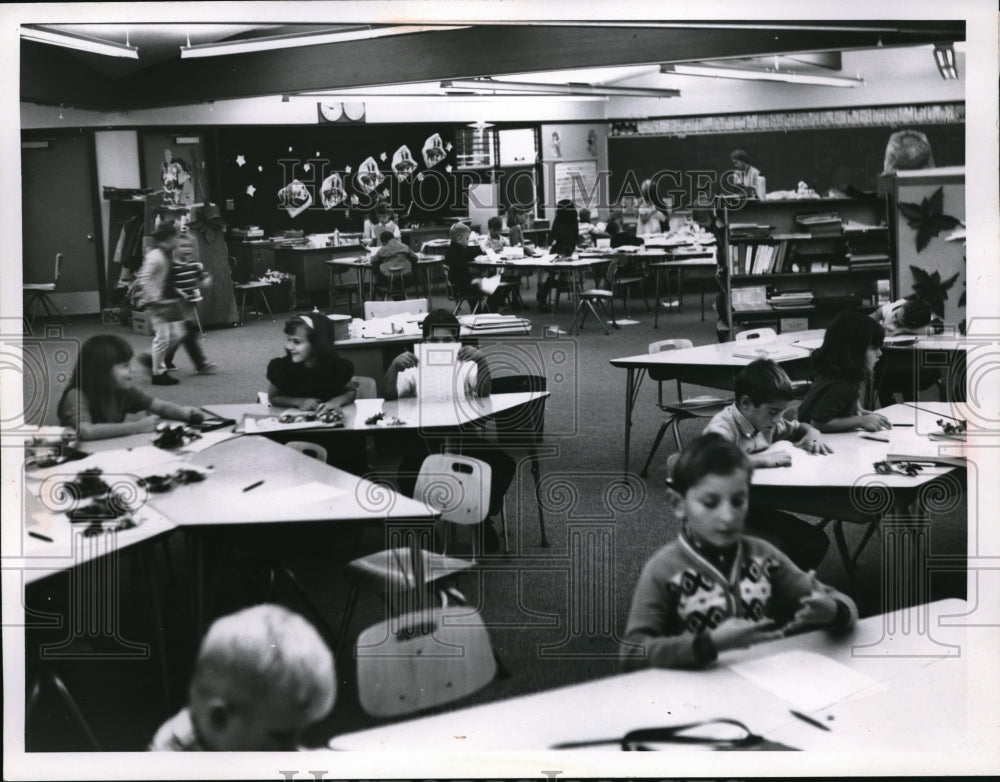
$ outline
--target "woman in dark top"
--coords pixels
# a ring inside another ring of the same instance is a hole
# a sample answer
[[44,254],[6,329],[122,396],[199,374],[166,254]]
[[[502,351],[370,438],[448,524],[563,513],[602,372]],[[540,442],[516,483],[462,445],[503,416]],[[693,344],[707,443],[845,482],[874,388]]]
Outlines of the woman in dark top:
[[[579,235],[579,224],[577,211],[572,201],[565,199],[557,203],[555,215],[550,233],[553,242],[550,252],[558,256],[569,257],[575,252]],[[561,273],[550,272],[543,282],[539,284],[537,292],[537,299],[540,309],[544,312],[549,310],[548,300],[551,290],[560,283]]]
[[353,364],[339,355],[333,346],[332,325],[326,317],[318,313],[313,315],[297,315],[286,322],[284,332],[286,336],[285,355],[270,361],[265,374],[270,384],[269,393],[271,403],[276,406],[294,407],[309,411],[324,412],[354,402],[357,386],[352,382]]

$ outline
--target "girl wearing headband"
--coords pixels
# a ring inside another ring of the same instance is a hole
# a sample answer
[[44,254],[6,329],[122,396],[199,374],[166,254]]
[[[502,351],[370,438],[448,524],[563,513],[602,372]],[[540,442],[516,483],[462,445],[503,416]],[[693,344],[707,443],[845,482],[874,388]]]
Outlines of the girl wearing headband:
[[357,386],[352,382],[353,364],[338,353],[333,346],[332,325],[326,317],[318,313],[307,315],[295,315],[287,321],[284,328],[285,340],[285,355],[271,360],[265,373],[270,384],[268,396],[274,406],[293,407],[308,411],[324,412],[354,402]]

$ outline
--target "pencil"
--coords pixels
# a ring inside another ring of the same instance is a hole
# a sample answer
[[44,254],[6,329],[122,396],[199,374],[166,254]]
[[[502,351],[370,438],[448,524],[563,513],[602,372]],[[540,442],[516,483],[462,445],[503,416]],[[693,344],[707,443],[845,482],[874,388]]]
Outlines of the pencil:
[[247,492],[263,484],[265,482],[262,480],[260,480],[247,486],[242,489],[243,492]]
[[832,732],[828,726],[809,716],[801,712],[790,709],[790,713],[797,718],[815,727],[828,732]]
[[861,434],[860,437],[868,440],[888,443],[891,441],[887,438],[871,435],[865,434]]

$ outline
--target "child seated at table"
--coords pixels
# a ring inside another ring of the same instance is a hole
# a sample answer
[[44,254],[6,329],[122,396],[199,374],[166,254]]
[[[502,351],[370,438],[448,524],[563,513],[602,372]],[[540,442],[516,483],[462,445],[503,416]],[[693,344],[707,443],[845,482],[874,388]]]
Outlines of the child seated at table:
[[[767,451],[775,441],[786,440],[810,454],[824,454],[832,452],[818,431],[807,423],[786,420],[782,415],[794,396],[792,383],[783,369],[772,359],[757,359],[739,372],[735,380],[735,401],[712,418],[703,433],[719,434],[749,456],[753,468],[773,468],[791,466],[791,455],[782,451]],[[829,540],[821,530],[793,515],[754,503],[753,509],[748,513],[747,524],[752,533],[770,542],[782,550],[802,569],[816,568],[829,549]]]
[[593,234],[597,231],[596,227],[591,221],[591,211],[585,207],[579,210],[578,221],[578,236],[577,245],[583,247],[590,247],[594,242]]
[[[461,454],[487,462],[491,468],[491,482],[490,517],[501,513],[504,497],[516,471],[514,460],[503,450],[474,435],[465,435],[460,438]],[[482,397],[490,395],[492,383],[491,374],[484,354],[476,348],[465,344],[458,352],[455,370],[457,377],[456,387],[461,388],[466,397]],[[396,357],[389,366],[382,383],[382,395],[387,400],[420,396],[420,375],[417,356],[407,351]],[[420,437],[409,437],[398,442],[397,451],[404,454],[399,470],[401,491],[411,496],[419,470],[426,456],[441,450],[443,443],[438,438]],[[422,324],[423,342],[457,342],[460,334],[460,324],[452,312],[438,308],[427,315]],[[499,536],[488,521],[485,526],[485,551],[495,551],[499,546]]]
[[[566,258],[571,257],[575,251],[579,234],[578,227],[578,216],[576,208],[573,202],[567,199],[563,199],[558,202],[550,233],[553,242],[550,251],[553,255]],[[541,312],[549,312],[549,299],[552,289],[559,286],[561,290],[569,290],[563,272],[548,272],[545,279],[539,283],[536,297]]]
[[363,226],[362,237],[362,243],[369,246],[374,245],[383,231],[389,231],[398,238],[402,236],[397,224],[391,219],[392,215],[388,204],[382,202],[375,207],[371,217],[365,219]]
[[275,604],[260,604],[214,621],[202,642],[190,686],[188,705],[158,728],[149,748],[155,751],[286,751],[298,749],[302,731],[329,713],[336,699],[336,679],[333,656],[315,628],[299,615]]
[[807,422],[823,433],[847,432],[859,429],[872,432],[893,428],[885,416],[867,409],[864,403],[866,386],[871,388],[875,366],[881,356],[885,333],[881,324],[861,313],[853,311],[843,311],[835,315],[826,329],[822,345],[813,353],[812,358],[817,375],[798,410],[798,419]]
[[784,554],[765,541],[743,534],[753,468],[746,454],[718,435],[708,434],[697,438],[678,458],[669,495],[670,505],[681,525],[679,537],[656,552],[644,566],[634,592],[621,657],[627,671],[643,667],[704,667],[714,662],[721,651],[746,647],[806,629],[822,627],[841,633],[857,622],[857,610],[851,598],[818,581],[813,572],[803,572]]
[[509,240],[501,234],[502,226],[502,222],[499,216],[494,216],[489,218],[487,225],[488,233],[480,239],[480,246],[483,251],[489,251],[497,254],[501,253],[504,247],[510,246]]
[[[413,269],[418,260],[416,253],[396,236],[391,231],[383,230],[379,237],[380,246],[372,253],[371,271],[375,285],[390,287],[394,282],[399,283],[401,292],[405,291],[406,286],[410,284]],[[382,271],[392,269],[397,279],[392,279]]]
[[353,363],[338,354],[333,344],[333,326],[325,316],[315,313],[311,315],[295,315],[287,321],[284,328],[285,340],[285,355],[271,360],[266,368],[266,376],[269,382],[269,399],[273,406],[292,407],[321,413],[330,410],[339,410],[342,406],[353,402],[356,396],[356,386],[352,381]]
[[81,440],[92,440],[143,433],[153,432],[159,420],[156,416],[192,423],[200,423],[204,418],[198,408],[179,405],[152,397],[131,384],[133,350],[130,344],[118,335],[102,334],[87,339],[81,347],[77,362],[69,382],[58,403],[57,414],[60,425],[74,429]]
[[[939,382],[941,378],[940,370],[921,367],[914,371],[913,355],[906,352],[891,352],[883,355],[873,371],[874,386],[877,391],[880,405],[884,407],[896,403],[896,392],[902,396],[903,401],[914,401],[918,391],[926,389]],[[884,304],[871,313],[870,317],[882,326],[887,337],[919,333],[929,327],[941,327],[941,322],[933,315],[930,305],[924,300],[910,297]]]
[[504,297],[502,292],[497,292],[501,277],[495,273],[489,277],[475,276],[470,270],[469,264],[483,252],[478,245],[469,246],[471,229],[467,224],[459,222],[452,225],[449,230],[450,243],[445,254],[445,264],[448,275],[448,280],[456,296],[468,301],[471,310],[481,298],[485,298],[486,305],[490,311],[497,311]]

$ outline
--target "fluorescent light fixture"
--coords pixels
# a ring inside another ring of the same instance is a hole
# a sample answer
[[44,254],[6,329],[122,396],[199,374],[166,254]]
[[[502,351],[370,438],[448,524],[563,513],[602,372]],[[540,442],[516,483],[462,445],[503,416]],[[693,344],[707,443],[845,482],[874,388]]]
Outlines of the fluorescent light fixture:
[[373,103],[388,103],[411,102],[417,103],[438,102],[500,102],[508,104],[514,101],[523,101],[609,102],[608,95],[582,95],[566,94],[530,93],[485,95],[469,93],[456,93],[444,94],[440,92],[410,93],[348,93],[326,92],[302,92],[281,95],[281,100],[286,103],[295,99],[309,99],[324,98],[336,100],[352,100]]
[[679,75],[698,76],[747,80],[772,81],[788,83],[838,87],[855,87],[866,83],[861,77],[842,77],[796,73],[774,70],[741,69],[697,64],[665,64],[661,66],[661,73],[671,73]]
[[203,44],[180,46],[180,58],[211,57],[265,51],[333,43],[372,39],[382,37],[431,31],[439,31],[464,29],[465,25],[402,25],[380,26],[363,25],[322,33],[294,33],[285,35]]
[[955,80],[959,79],[957,68],[955,49],[953,43],[943,43],[934,45],[934,56],[937,67],[942,78],[946,80]]
[[22,39],[108,56],[135,59],[139,57],[137,47],[66,32],[58,32],[39,27],[22,26],[19,33]]
[[24,141],[20,143],[22,149],[49,149],[49,141]]
[[482,79],[455,79],[442,81],[440,85],[442,89],[465,89],[479,91],[543,93],[578,95],[593,95],[617,97],[644,97],[667,98],[680,96],[680,90],[674,89],[605,86],[577,83],[553,84],[529,82],[514,82],[484,78]]
[[197,144],[201,141],[199,136],[178,136],[174,138],[176,144]]

